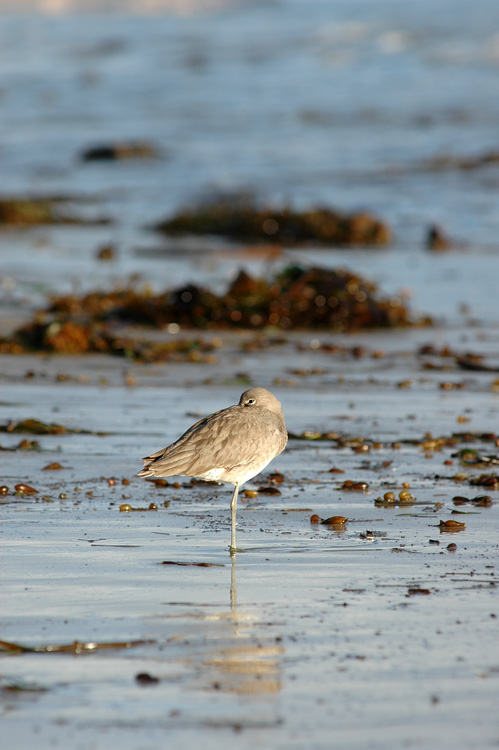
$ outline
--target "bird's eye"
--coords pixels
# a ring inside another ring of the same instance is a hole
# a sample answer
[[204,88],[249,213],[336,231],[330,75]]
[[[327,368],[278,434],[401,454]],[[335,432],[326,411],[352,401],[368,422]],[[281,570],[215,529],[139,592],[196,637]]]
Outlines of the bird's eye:
[[254,405],[255,403],[255,399],[251,398],[249,399],[248,399],[246,403],[248,404],[246,405]]

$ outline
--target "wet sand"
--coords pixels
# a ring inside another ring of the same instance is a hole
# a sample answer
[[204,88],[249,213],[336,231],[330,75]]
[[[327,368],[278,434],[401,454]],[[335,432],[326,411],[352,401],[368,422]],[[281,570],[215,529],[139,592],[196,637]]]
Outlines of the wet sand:
[[[219,340],[211,362],[148,364],[100,355],[65,357],[38,355],[0,356],[0,427],[29,418],[66,427],[59,435],[0,431],[2,570],[0,711],[2,738],[8,750],[201,748],[397,750],[401,748],[491,750],[498,747],[498,573],[499,489],[469,483],[484,474],[498,476],[499,364],[497,165],[497,4],[487,0],[476,3],[296,2],[239,3],[213,14],[59,14],[65,3],[43,3],[56,14],[0,14],[3,196],[63,196],[68,212],[86,219],[109,218],[110,224],[0,227],[0,335],[6,335],[47,305],[49,296],[113,288],[132,279],[157,291],[191,282],[221,291],[242,269],[268,277],[291,262],[352,270],[436,321],[434,327],[342,335],[317,331],[281,333],[271,346],[260,334],[213,332]],[[250,384],[269,388],[280,398],[291,437],[286,451],[250,484],[238,510],[238,555],[229,556],[231,487],[188,482],[158,486],[135,477],[143,456],[166,445],[200,417],[235,402]],[[392,243],[385,249],[276,248],[229,246],[218,238],[163,238],[149,228],[205,196],[244,191],[274,206],[321,206],[372,211],[391,227]],[[139,139],[157,147],[157,157],[88,162],[81,157],[90,148]],[[428,250],[425,239],[434,224],[448,240],[446,251]],[[313,516],[347,518],[336,524],[310,523]],[[190,335],[159,330],[151,334],[159,340]],[[99,259],[105,246],[114,247],[110,260]],[[18,485],[30,485],[36,493],[16,492]]]
[[[250,357],[237,353],[237,335],[219,362],[211,365],[132,366],[125,385],[123,365],[108,358],[4,358],[0,422],[33,417],[90,433],[36,436],[41,450],[2,452],[4,485],[30,484],[38,494],[2,496],[4,593],[1,639],[32,648],[81,644],[79,653],[18,653],[2,657],[3,731],[12,749],[32,746],[153,747],[162,741],[177,749],[195,741],[210,749],[229,741],[237,747],[330,747],[332,743],[350,748],[447,747],[492,748],[496,741],[498,492],[470,486],[465,479],[486,471],[461,466],[454,453],[466,444],[485,454],[498,453],[491,439],[434,450],[421,448],[424,437],[493,431],[498,422],[499,401],[491,391],[491,374],[423,370],[416,352],[427,332],[375,334],[377,346],[387,343],[392,352],[383,359],[336,356],[318,350],[297,353],[298,335],[275,351]],[[142,456],[175,438],[194,418],[235,401],[245,386],[236,382],[242,371],[255,383],[272,388],[282,401],[290,433],[333,431],[352,442],[341,447],[333,440],[294,439],[252,488],[267,484],[266,477],[277,469],[285,475],[278,495],[257,494],[240,502],[237,563],[228,555],[230,487],[213,485],[157,486],[134,477]],[[373,501],[391,489],[397,494],[408,483],[414,504],[377,507]],[[453,496],[490,495],[492,506],[455,505]],[[343,528],[309,523],[314,512],[324,519],[338,514],[349,519]],[[453,519],[467,524],[463,532],[442,532],[438,523]],[[341,490],[345,479],[369,483],[366,492]],[[5,449],[17,445],[23,435],[3,433],[0,442]],[[89,378],[86,382],[56,382],[60,374]],[[323,373],[294,375],[289,371],[305,365]],[[466,383],[461,389],[442,390],[441,380]],[[371,336],[359,336],[354,342],[372,349]],[[60,463],[63,469],[42,471],[51,461]],[[141,511],[119,512],[125,502]],[[369,452],[354,450],[358,444],[370,445]]]

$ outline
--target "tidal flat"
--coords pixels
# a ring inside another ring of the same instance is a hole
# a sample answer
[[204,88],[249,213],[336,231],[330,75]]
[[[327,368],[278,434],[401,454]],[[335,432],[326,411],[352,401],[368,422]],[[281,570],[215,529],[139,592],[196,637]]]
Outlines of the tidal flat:
[[[303,335],[258,355],[241,352],[235,333],[215,364],[123,365],[110,356],[52,357],[3,356],[1,423],[12,428],[1,434],[3,548],[2,681],[4,730],[12,748],[49,745],[148,747],[165,740],[178,749],[196,738],[209,748],[230,741],[237,746],[330,747],[332,732],[338,745],[354,748],[416,746],[493,747],[496,738],[497,618],[498,487],[472,486],[472,480],[498,469],[464,464],[459,456],[464,446],[489,459],[499,456],[496,432],[499,404],[491,373],[425,367],[418,339],[428,340],[428,331],[374,334],[377,351],[386,342],[386,356],[369,357],[373,334],[354,337],[367,356],[306,347]],[[236,401],[249,382],[270,387],[281,399],[292,440],[266,471],[245,486],[238,514],[238,554],[232,561],[228,551],[230,487],[181,479],[158,484],[136,478],[141,456],[172,441],[197,417]],[[20,435],[10,421],[33,418],[68,428],[63,434]],[[347,518],[340,526],[310,523],[312,515]],[[28,451],[18,448],[21,438],[37,442]],[[465,525],[449,532],[441,524],[449,521]],[[491,498],[485,507],[471,501],[478,496]],[[333,338],[337,345],[352,341],[347,335]],[[392,491],[396,502],[376,502]],[[36,493],[14,489],[19,483],[35,489]],[[405,488],[413,499],[398,501]]]
[[[2,740],[10,750],[202,748],[344,750],[491,750],[498,747],[499,318],[497,38],[499,5],[491,0],[429,2],[286,0],[274,3],[197,2],[113,3],[54,3],[0,1],[1,106],[0,339],[28,325],[38,336],[0,348],[0,522],[2,569],[0,640]],[[141,458],[172,442],[198,418],[234,403],[251,385],[267,387],[281,400],[290,438],[285,451],[240,491],[237,556],[229,556],[231,487],[178,478],[155,482],[140,479]],[[166,289],[192,290],[182,301],[188,309],[194,287],[224,303],[235,326],[209,326],[205,310],[196,318],[150,316],[149,327],[123,312],[121,292],[138,288],[154,309]],[[365,278],[367,287],[347,289],[355,308],[352,326],[322,313],[335,295],[306,287],[286,300],[272,281],[287,268],[327,269],[347,282]],[[177,219],[226,196],[255,200],[257,225],[245,236],[205,223],[191,236]],[[299,238],[283,221],[283,206],[308,219],[371,216],[382,231],[374,245],[355,235]],[[258,300],[234,301],[233,284],[247,278],[269,281],[272,309],[252,310]],[[375,288],[393,326],[381,329],[364,305]],[[89,296],[102,303],[98,319],[72,304]],[[56,319],[46,312],[61,297],[69,301]],[[298,304],[296,320],[281,311],[281,303]]]

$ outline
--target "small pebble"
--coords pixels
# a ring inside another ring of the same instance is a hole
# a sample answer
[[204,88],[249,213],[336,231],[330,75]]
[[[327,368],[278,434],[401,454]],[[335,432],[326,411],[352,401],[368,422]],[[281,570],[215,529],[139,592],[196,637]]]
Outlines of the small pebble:
[[38,491],[30,486],[22,483],[20,484],[15,485],[15,488],[16,492],[23,494],[28,494],[37,493]]
[[399,498],[401,502],[411,502],[414,500],[414,496],[409,492],[407,490],[403,490],[399,492]]
[[342,485],[341,489],[345,490],[358,491],[364,491],[369,489],[369,483],[362,481],[345,480]]
[[492,500],[491,496],[485,495],[483,496],[478,496],[471,499],[471,502],[475,505],[482,507],[490,507],[492,504]]
[[275,487],[269,486],[259,487],[258,492],[259,494],[274,495],[281,495],[281,494],[280,490]]
[[95,256],[98,260],[102,260],[106,261],[114,259],[116,254],[116,248],[113,244],[109,243],[101,246],[97,248]]
[[243,497],[248,498],[254,498],[258,496],[258,491],[254,490],[244,490],[242,493]]
[[322,524],[329,525],[338,526],[343,525],[348,521],[348,517],[338,516],[333,516],[328,518],[321,521]]
[[408,596],[419,595],[430,595],[430,592],[431,593],[429,589],[420,588],[416,586],[417,587],[410,587],[408,590]]
[[440,521],[439,526],[442,531],[458,531],[466,529],[466,523],[460,522],[453,520],[448,520],[446,521]]
[[280,472],[275,471],[268,478],[269,481],[273,484],[282,484],[285,480],[285,475]]
[[370,444],[363,443],[356,446],[354,446],[352,450],[357,453],[365,453],[370,452],[371,448]]

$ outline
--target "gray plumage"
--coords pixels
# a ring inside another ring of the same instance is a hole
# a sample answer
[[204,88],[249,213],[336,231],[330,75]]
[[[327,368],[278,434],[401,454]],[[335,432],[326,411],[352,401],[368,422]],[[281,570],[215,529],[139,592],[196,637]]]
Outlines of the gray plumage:
[[264,388],[252,388],[243,393],[238,404],[216,412],[195,423],[176,441],[169,446],[143,459],[144,467],[137,475],[143,477],[167,477],[177,475],[197,477],[206,480],[231,483],[235,486],[231,504],[232,533],[231,538],[231,552],[235,551],[235,534],[237,497],[239,487],[264,469],[272,459],[283,451],[287,442],[287,433],[280,403],[275,396]]

